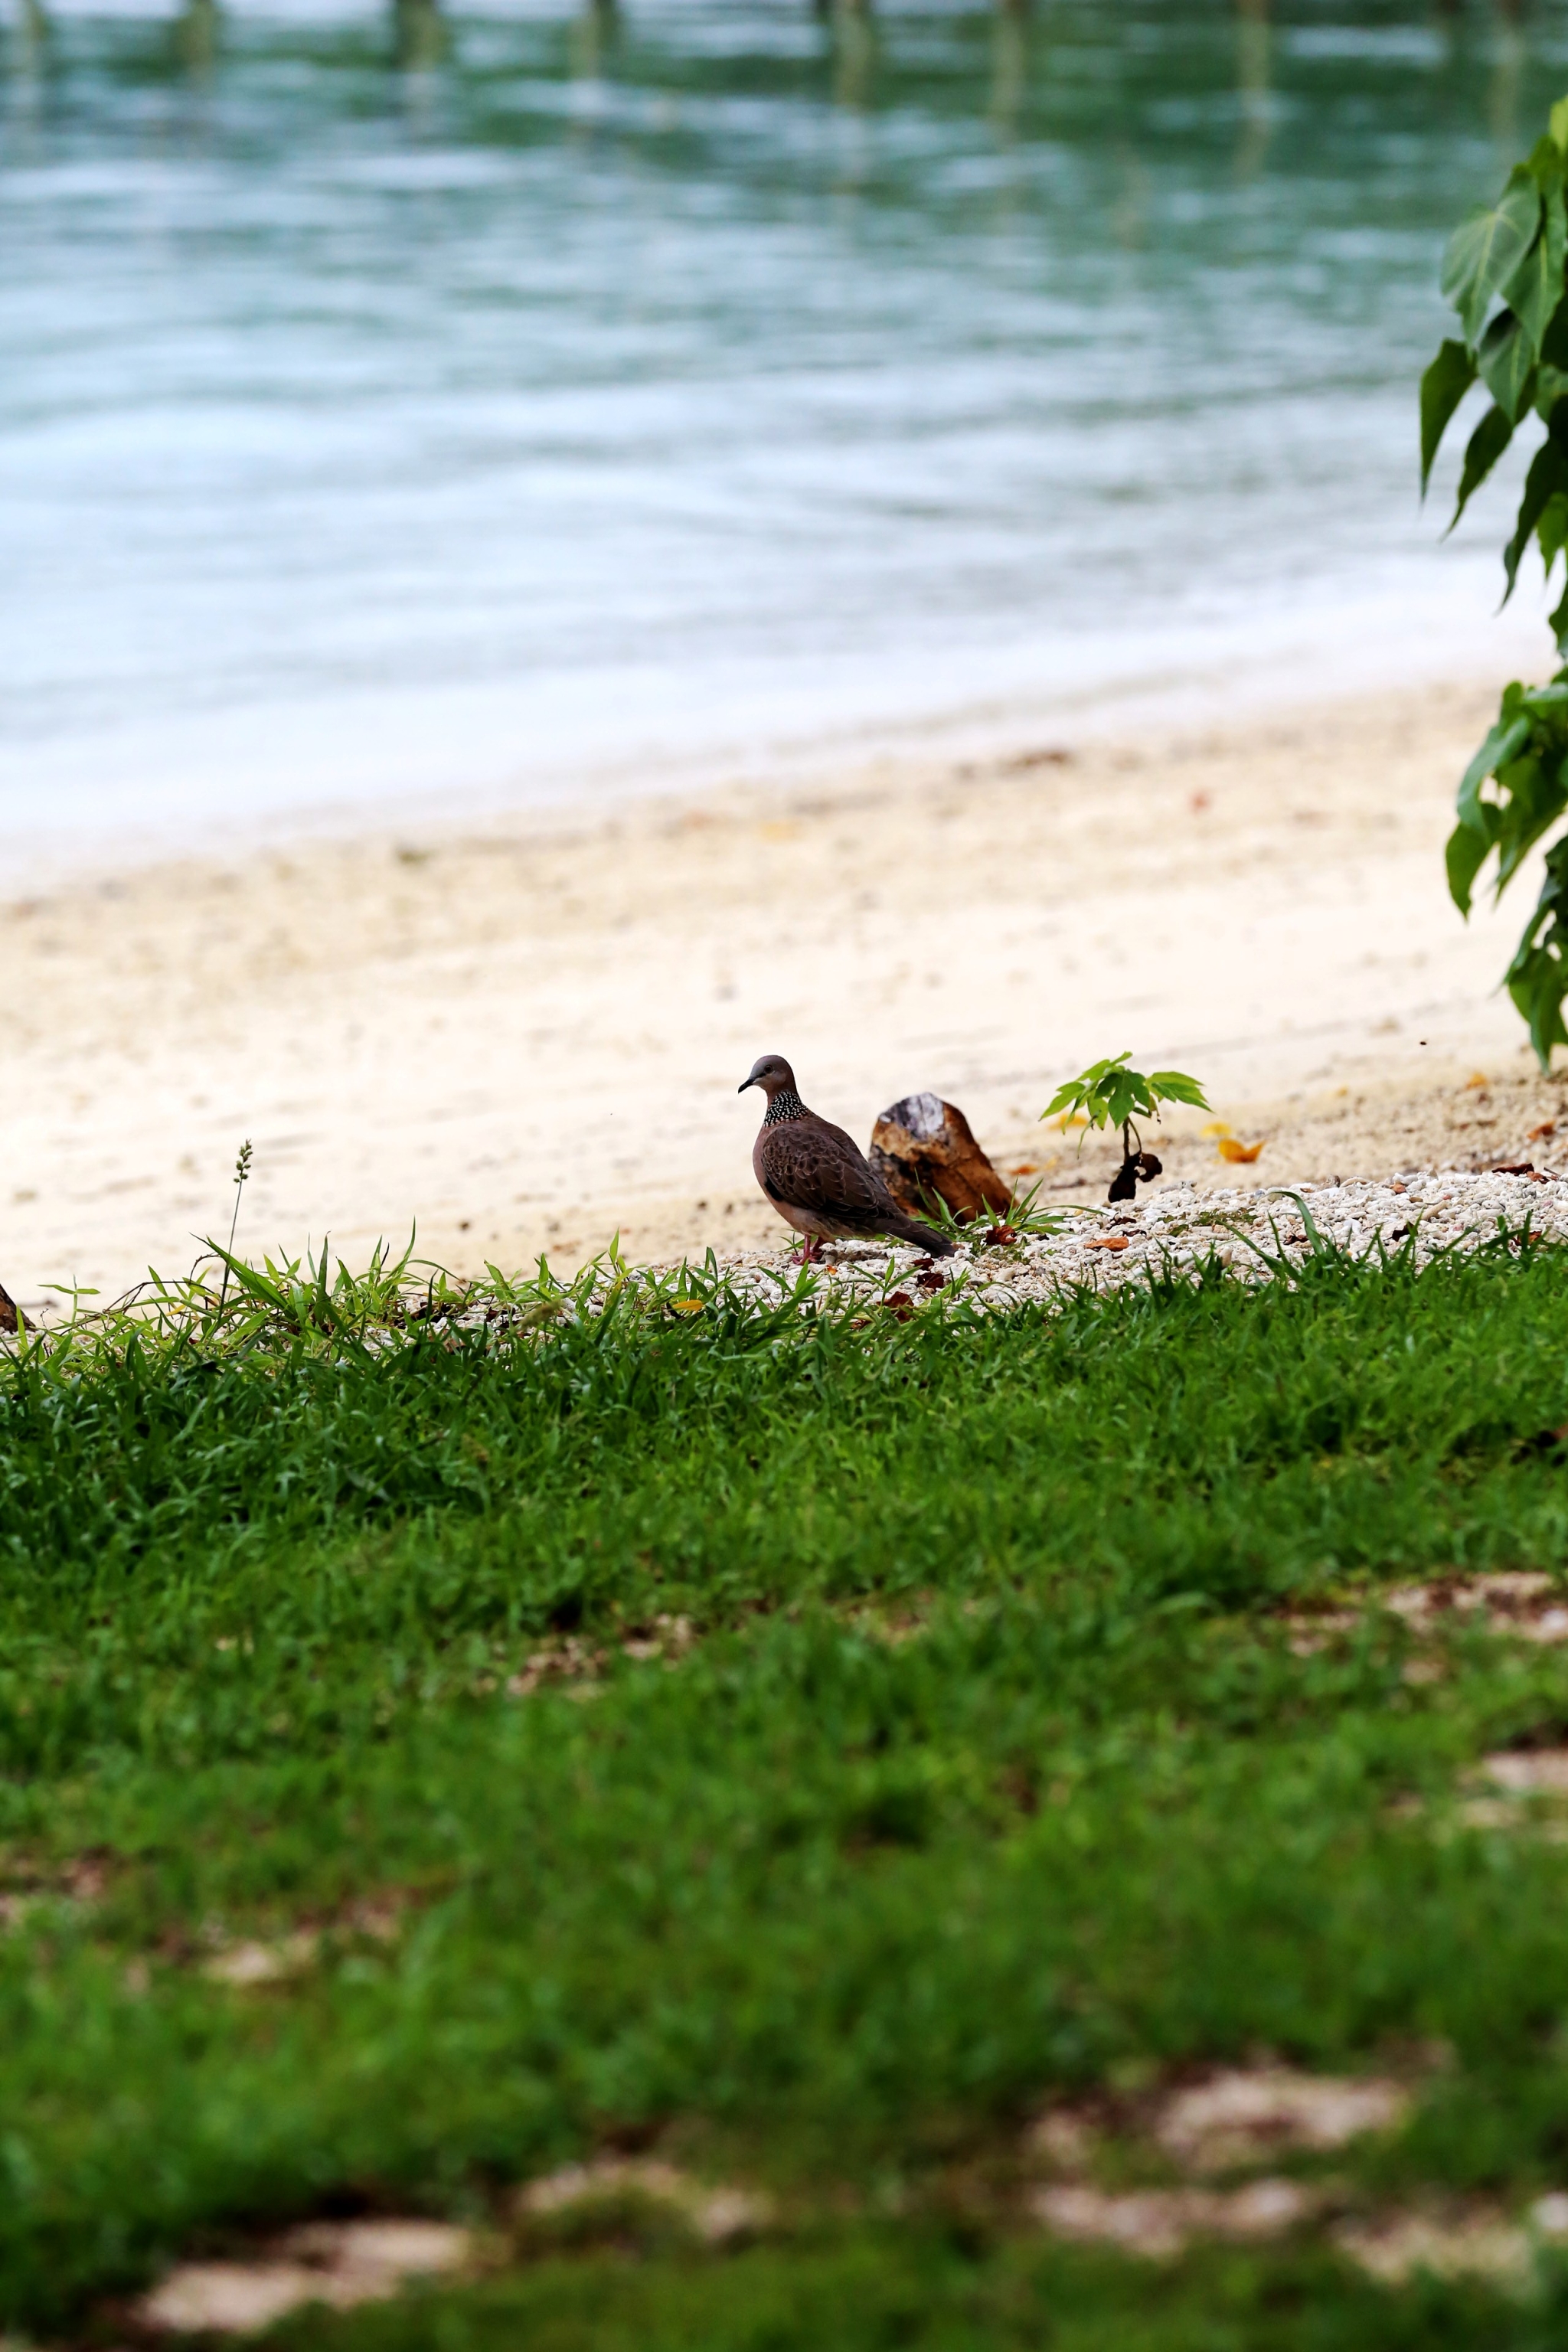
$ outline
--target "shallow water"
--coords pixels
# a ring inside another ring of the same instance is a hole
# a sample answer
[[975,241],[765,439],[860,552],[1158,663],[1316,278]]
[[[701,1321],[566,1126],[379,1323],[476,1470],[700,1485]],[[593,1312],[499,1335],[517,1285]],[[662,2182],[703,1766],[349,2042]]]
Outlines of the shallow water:
[[1248,669],[1297,688],[1502,654],[1493,625],[1501,497],[1445,549],[1415,496],[1414,381],[1446,321],[1433,284],[1442,236],[1465,202],[1487,194],[1568,76],[1568,12],[1543,5],[1520,34],[1479,8],[1451,20],[1368,0],[1286,0],[1267,21],[1214,0],[1038,0],[1029,18],[889,0],[872,26],[778,0],[655,0],[574,16],[526,0],[453,9],[444,60],[400,67],[384,12],[245,1],[210,26],[129,8],[57,8],[42,38],[9,29],[0,95],[0,825],[245,824],[288,810],[430,793],[577,791],[700,759],[747,769],[847,730],[870,744],[917,715],[967,731],[1070,725],[1119,680],[1207,687]]

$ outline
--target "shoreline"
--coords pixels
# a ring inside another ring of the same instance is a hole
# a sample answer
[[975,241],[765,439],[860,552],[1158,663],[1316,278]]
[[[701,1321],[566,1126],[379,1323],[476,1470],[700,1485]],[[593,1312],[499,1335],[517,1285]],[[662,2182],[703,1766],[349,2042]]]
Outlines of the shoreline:
[[1301,702],[1300,680],[1313,679],[1308,708],[1415,694],[1474,675],[1495,696],[1507,676],[1550,672],[1544,596],[1529,589],[1486,629],[1484,664],[1473,661],[1474,614],[1487,604],[1475,549],[1448,551],[1448,566],[1391,602],[1391,586],[1205,624],[1189,619],[1156,632],[1025,635],[1005,642],[862,657],[838,668],[819,659],[678,675],[648,667],[556,679],[407,688],[386,683],[354,698],[213,709],[80,738],[0,743],[0,854],[26,888],[47,888],[161,863],[226,861],[384,835],[590,827],[636,806],[696,803],[734,792],[836,792],[847,775],[890,766],[900,772],[1003,761],[1025,746],[1102,744],[1248,728]]
[[1501,911],[1462,923],[1444,894],[1441,856],[1457,778],[1496,708],[1491,680],[1277,708],[1228,724],[1016,744],[987,757],[848,760],[834,777],[718,787],[578,814],[561,807],[161,861],[68,879],[0,904],[0,969],[13,1013],[0,1062],[10,1112],[0,1150],[0,1280],[31,1311],[51,1281],[121,1292],[146,1272],[184,1273],[205,1235],[227,1234],[235,1153],[247,1136],[256,1149],[236,1245],[253,1255],[322,1243],[358,1265],[379,1237],[468,1275],[550,1260],[566,1273],[620,1235],[627,1255],[648,1262],[776,1246],[789,1238],[751,1183],[752,1108],[734,1089],[759,1051],[787,1052],[814,1106],[864,1140],[886,1103],[927,1087],[959,1103],[999,1166],[1035,1168],[1054,1200],[1103,1194],[1098,1161],[1036,1122],[1058,1077],[1107,1051],[1193,1070],[1238,1138],[1265,1145],[1252,1167],[1226,1165],[1192,1112],[1152,1134],[1171,1180],[1219,1188],[1510,1156],[1561,1103],[1496,985],[1531,897],[1522,877]]

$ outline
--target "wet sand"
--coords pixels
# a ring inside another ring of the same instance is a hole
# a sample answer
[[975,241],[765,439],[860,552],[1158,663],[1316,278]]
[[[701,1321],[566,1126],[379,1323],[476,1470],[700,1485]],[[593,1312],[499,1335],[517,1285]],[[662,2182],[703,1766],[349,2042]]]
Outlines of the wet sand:
[[1173,1175],[1226,1186],[1551,1154],[1527,1136],[1558,1108],[1496,983],[1529,905],[1530,883],[1466,928],[1446,898],[1440,861],[1456,780],[1495,708],[1497,680],[1302,707],[1220,728],[1088,742],[1026,742],[991,762],[847,765],[826,780],[630,805],[590,823],[536,814],[402,838],[385,833],[89,875],[0,907],[0,973],[8,1014],[0,1039],[0,1280],[26,1303],[66,1280],[116,1293],[153,1266],[184,1271],[204,1235],[227,1232],[234,1154],[248,1136],[256,1153],[239,1236],[251,1254],[331,1244],[353,1264],[381,1236],[460,1271],[579,1263],[611,1239],[644,1260],[786,1240],[749,1175],[756,1100],[735,1088],[759,1051],[788,1054],[808,1100],[865,1140],[882,1106],[927,1087],[960,1103],[1001,1166],[1030,1169],[1065,1199],[1103,1184],[1105,1157],[1036,1123],[1058,1078],[1107,1051],[1194,1071],[1237,1135],[1265,1147],[1250,1169],[1226,1165],[1192,1112],[1152,1139]]

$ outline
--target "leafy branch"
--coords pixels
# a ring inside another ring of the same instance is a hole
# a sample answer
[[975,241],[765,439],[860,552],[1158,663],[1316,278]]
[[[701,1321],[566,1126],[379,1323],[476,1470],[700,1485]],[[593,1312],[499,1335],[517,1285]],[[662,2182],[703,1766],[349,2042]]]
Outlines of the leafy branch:
[[[1547,581],[1568,544],[1568,107],[1567,97],[1552,108],[1548,133],[1512,172],[1497,205],[1464,222],[1448,243],[1442,268],[1441,289],[1458,317],[1462,340],[1446,340],[1422,379],[1420,401],[1422,495],[1446,430],[1473,385],[1481,383],[1491,402],[1467,442],[1451,530],[1532,411],[1546,429],[1527,473],[1512,534],[1503,551],[1506,605],[1531,541],[1539,548]],[[1496,722],[1461,780],[1446,861],[1450,895],[1467,918],[1482,869],[1494,856],[1493,894],[1500,898],[1525,858],[1568,811],[1568,666],[1545,688],[1508,687]],[[1504,980],[1543,1067],[1568,1035],[1563,1014],[1568,976],[1568,835],[1547,849],[1542,888]],[[1568,665],[1567,586],[1550,620],[1561,661]]]

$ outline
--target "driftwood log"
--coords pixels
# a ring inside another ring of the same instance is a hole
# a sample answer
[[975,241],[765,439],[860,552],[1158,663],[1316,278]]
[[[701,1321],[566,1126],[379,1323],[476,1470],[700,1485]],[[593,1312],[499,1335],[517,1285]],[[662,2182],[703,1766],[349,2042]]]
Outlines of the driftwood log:
[[916,1215],[940,1199],[960,1222],[969,1222],[987,1212],[1005,1216],[1012,1202],[1012,1191],[978,1144],[963,1112],[929,1091],[903,1098],[880,1114],[872,1133],[869,1162],[902,1211]]
[[0,1285],[0,1334],[15,1336],[26,1328],[25,1318],[5,1289]]

